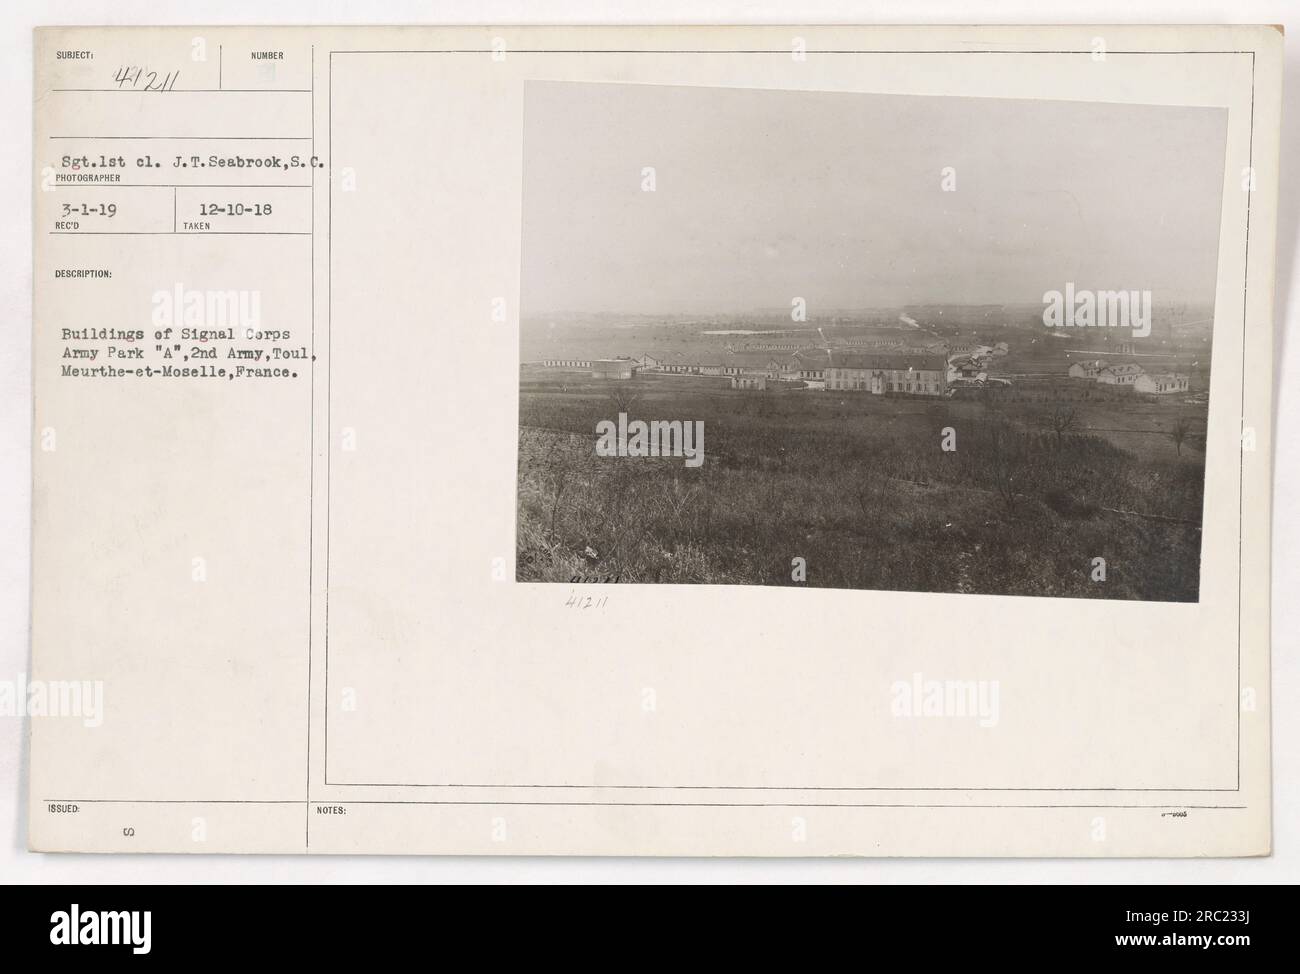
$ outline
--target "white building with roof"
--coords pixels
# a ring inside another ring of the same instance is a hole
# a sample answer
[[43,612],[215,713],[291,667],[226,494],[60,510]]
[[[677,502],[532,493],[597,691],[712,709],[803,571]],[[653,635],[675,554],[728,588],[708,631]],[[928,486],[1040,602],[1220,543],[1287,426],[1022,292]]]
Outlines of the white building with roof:
[[1136,363],[1117,363],[1104,366],[1097,374],[1096,379],[1100,383],[1131,386],[1144,371],[1143,367]]
[[1137,392],[1149,394],[1161,395],[1187,392],[1189,388],[1189,375],[1169,372],[1167,373],[1144,373],[1138,376],[1134,382],[1134,387]]

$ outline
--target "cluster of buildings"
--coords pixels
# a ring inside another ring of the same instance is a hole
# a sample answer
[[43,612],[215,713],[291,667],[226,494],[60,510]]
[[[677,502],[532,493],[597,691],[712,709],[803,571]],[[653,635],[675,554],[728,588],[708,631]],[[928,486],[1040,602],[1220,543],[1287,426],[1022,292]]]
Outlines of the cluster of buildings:
[[1172,372],[1148,372],[1139,363],[1107,363],[1099,360],[1072,363],[1068,371],[1069,377],[1094,381],[1099,383],[1133,388],[1138,393],[1157,395],[1183,393],[1189,390],[1189,375]]
[[[897,339],[847,338],[829,347],[772,341],[726,346],[713,353],[691,356],[623,356],[615,358],[547,358],[541,364],[549,370],[586,372],[595,379],[629,380],[638,374],[690,375],[728,378],[733,389],[765,390],[772,381],[800,381],[817,389],[940,397],[961,386],[1010,385],[1008,378],[989,378],[988,369],[994,359],[1008,354],[1007,343],[944,342],[913,346],[899,343]],[[1190,376],[1172,371],[1147,371],[1140,363],[1096,360],[1074,362],[1068,368],[1069,377],[1132,389],[1141,394],[1162,395],[1188,393]]]
[[725,352],[712,359],[688,359],[647,355],[609,359],[547,358],[541,364],[550,369],[588,372],[593,379],[629,379],[640,373],[729,377],[733,389],[764,390],[770,380],[803,381],[815,387],[839,391],[942,396],[948,387],[949,367],[946,355],[925,352],[872,354],[821,348],[800,348],[787,355],[770,352],[742,351]]

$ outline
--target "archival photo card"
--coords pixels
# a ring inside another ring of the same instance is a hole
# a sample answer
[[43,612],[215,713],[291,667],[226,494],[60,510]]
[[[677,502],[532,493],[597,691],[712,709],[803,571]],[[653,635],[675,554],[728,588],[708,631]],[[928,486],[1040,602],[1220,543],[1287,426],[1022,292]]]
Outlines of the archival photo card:
[[31,717],[29,844],[39,851],[482,855],[1170,857],[1267,855],[1271,847],[1269,622],[1274,278],[1283,40],[1272,27],[49,28],[35,45],[32,665],[0,700]]

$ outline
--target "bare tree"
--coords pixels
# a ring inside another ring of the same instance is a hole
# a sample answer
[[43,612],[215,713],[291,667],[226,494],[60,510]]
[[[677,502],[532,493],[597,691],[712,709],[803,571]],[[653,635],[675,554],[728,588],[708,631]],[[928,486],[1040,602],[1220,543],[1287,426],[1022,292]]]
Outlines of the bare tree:
[[1044,417],[1044,427],[1054,434],[1058,450],[1062,447],[1064,438],[1075,431],[1078,425],[1075,409],[1063,403],[1057,403],[1051,413]]
[[995,488],[1009,511],[1015,511],[1017,478],[1027,465],[1027,456],[1022,448],[1024,444],[1017,441],[1017,434],[1008,424],[996,421],[989,424],[990,466]]
[[609,399],[616,412],[630,414],[633,408],[640,402],[641,396],[638,390],[629,385],[616,385],[609,393]]
[[1179,416],[1175,422],[1171,430],[1170,434],[1176,448],[1177,455],[1181,456],[1181,448],[1184,442],[1190,435],[1192,428],[1192,423],[1190,418],[1186,416]]

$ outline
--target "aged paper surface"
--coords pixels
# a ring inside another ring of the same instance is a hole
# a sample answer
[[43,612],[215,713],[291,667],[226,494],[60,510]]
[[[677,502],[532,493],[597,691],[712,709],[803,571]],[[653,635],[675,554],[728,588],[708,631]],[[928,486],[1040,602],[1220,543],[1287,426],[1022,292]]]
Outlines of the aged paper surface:
[[797,28],[604,29],[50,28],[36,33],[33,666],[21,700],[32,719],[30,844],[36,850],[664,855],[1227,856],[1269,852],[1269,530],[1273,272],[1282,38],[1274,28]]

